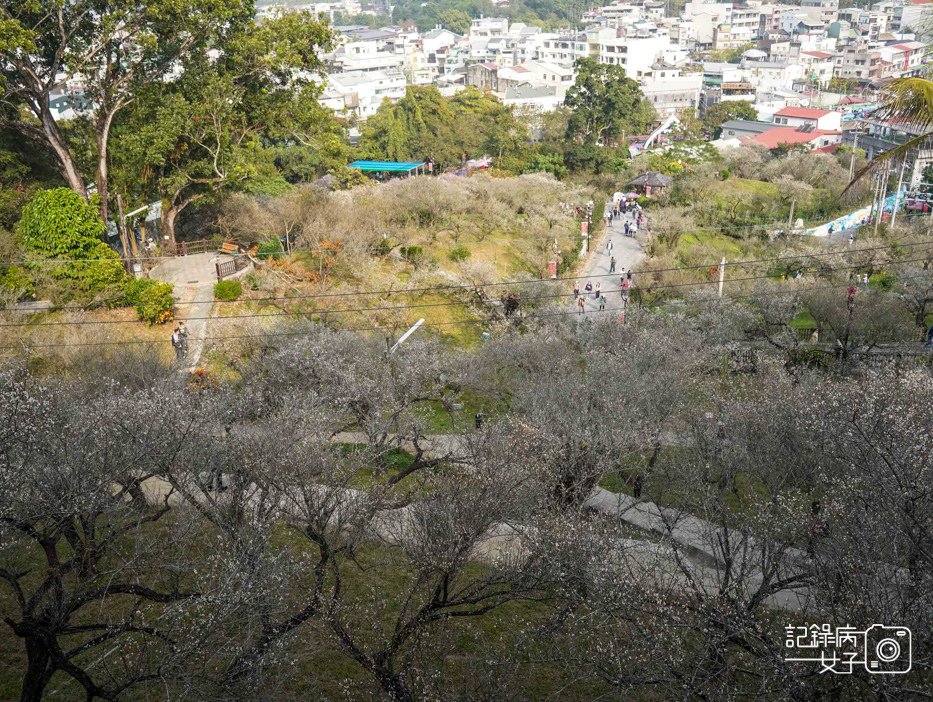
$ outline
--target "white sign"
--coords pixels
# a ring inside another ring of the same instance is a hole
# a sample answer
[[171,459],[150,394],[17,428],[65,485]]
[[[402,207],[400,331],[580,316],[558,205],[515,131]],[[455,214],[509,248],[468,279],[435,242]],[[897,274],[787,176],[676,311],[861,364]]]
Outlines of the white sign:
[[112,221],[108,221],[106,226],[107,230],[107,235],[110,237],[116,237],[118,234],[118,229],[116,223]]

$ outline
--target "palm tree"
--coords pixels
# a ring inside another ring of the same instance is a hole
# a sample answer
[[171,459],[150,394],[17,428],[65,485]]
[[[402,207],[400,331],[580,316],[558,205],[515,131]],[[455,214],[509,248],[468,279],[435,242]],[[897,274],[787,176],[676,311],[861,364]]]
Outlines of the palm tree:
[[854,176],[847,189],[869,171],[880,165],[906,158],[910,151],[920,147],[933,136],[933,81],[923,78],[898,78],[885,88],[880,106],[872,114],[874,118],[903,122],[919,129],[921,133],[905,142],[876,156]]

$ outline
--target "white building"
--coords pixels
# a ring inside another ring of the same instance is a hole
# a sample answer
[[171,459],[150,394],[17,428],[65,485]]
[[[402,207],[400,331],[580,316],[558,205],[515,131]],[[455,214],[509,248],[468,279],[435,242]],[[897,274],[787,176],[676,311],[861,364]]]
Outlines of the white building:
[[659,64],[654,67],[640,79],[641,87],[646,99],[654,108],[660,119],[676,114],[684,109],[691,110],[698,108],[703,82],[703,77],[702,73],[683,74],[675,67]]
[[669,39],[666,35],[646,36],[641,37],[623,35],[621,29],[609,34],[601,33],[597,47],[597,56],[600,63],[622,66],[625,70],[627,77],[637,79],[652,72],[652,66],[664,57],[665,53],[677,48],[672,46]]
[[692,19],[695,29],[697,49],[721,49],[734,48],[750,42],[759,35],[761,11],[759,7],[753,7],[738,3],[727,3],[688,2],[683,15]]
[[774,114],[773,120],[774,124],[793,128],[802,127],[810,127],[821,130],[830,131],[837,131],[841,129],[841,114],[837,112],[813,108],[797,107],[785,107]]
[[385,99],[395,101],[405,96],[406,78],[402,72],[370,71],[355,71],[350,72],[331,74],[327,76],[327,83],[321,98],[321,103],[341,115],[354,115],[363,119],[373,115]]
[[814,81],[820,85],[825,86],[832,79],[834,71],[835,64],[834,60],[835,54],[831,52],[817,51],[801,51],[798,60],[803,67],[805,77],[809,80]]
[[825,28],[827,27],[838,18],[839,6],[839,0],[800,0],[800,5],[803,12],[811,19],[818,22]]

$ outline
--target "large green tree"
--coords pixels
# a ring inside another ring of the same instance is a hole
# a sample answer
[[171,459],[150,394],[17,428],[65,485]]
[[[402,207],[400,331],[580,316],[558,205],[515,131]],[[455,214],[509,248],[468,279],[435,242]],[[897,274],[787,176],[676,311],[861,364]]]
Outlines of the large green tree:
[[450,99],[444,98],[435,86],[425,87],[410,86],[401,100],[394,104],[386,102],[365,122],[360,143],[360,153],[367,157],[394,160],[412,160],[433,157],[441,167],[459,165],[469,158],[487,155],[501,157],[521,149],[527,141],[527,130],[516,119],[511,109],[506,107],[495,97],[485,95],[476,88],[468,88]]
[[317,100],[321,85],[298,72],[301,67],[321,68],[315,50],[330,43],[329,29],[306,14],[290,12],[274,16],[254,27],[252,32],[230,39],[222,56],[206,53],[190,56],[181,75],[173,81],[154,82],[138,90],[135,99],[115,121],[112,154],[112,187],[133,204],[162,201],[162,232],[174,243],[176,218],[189,204],[236,187],[278,190],[288,186],[276,167],[276,154],[289,149],[313,154],[312,164],[301,167],[323,170],[336,162],[345,163],[346,150],[342,129]]
[[566,138],[574,143],[585,146],[603,145],[610,146],[623,139],[625,135],[638,134],[647,128],[655,118],[655,111],[645,99],[637,82],[627,77],[623,67],[598,63],[594,58],[578,59],[575,65],[577,73],[575,83],[567,92],[564,104],[572,110],[567,123]]
[[[144,3],[129,0],[1,0],[0,9],[0,69],[10,121],[19,130],[42,138],[54,152],[67,185],[84,198],[88,196],[87,183],[94,179],[104,220],[110,204],[110,154],[114,125],[119,114],[136,101],[147,88],[157,83],[179,81],[189,70],[200,71],[205,63],[216,63],[218,72],[239,77],[239,84],[261,90],[269,84],[288,85],[296,81],[297,71],[319,69],[318,51],[330,41],[329,29],[309,13],[282,13],[257,23],[252,0],[150,0]],[[81,80],[92,106],[89,121],[93,128],[95,171],[92,177],[80,167],[63,129],[50,108],[50,100],[55,93],[74,80]]]
[[[236,35],[252,19],[252,4],[246,0],[152,0],[143,4],[132,0],[3,0],[1,13],[3,30],[0,34],[0,52],[6,99],[19,108],[21,116],[15,123],[24,131],[38,131],[57,155],[66,183],[80,195],[87,197],[87,182],[94,179],[101,204],[101,215],[106,219],[108,203],[110,133],[115,116],[133,100],[140,85],[166,79],[190,53],[222,41],[225,34]],[[50,107],[51,97],[74,80],[83,83],[86,97],[91,102],[97,157],[96,172],[92,178],[80,171],[60,126]]]

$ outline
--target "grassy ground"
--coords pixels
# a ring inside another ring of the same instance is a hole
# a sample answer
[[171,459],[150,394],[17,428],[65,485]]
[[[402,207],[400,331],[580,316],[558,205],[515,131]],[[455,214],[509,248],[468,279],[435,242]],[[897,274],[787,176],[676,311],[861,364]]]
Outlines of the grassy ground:
[[[109,344],[130,344],[140,351],[167,362],[173,358],[170,340],[172,326],[168,324],[151,326],[137,320],[135,311],[129,308],[86,311],[66,310],[34,314],[8,313],[0,315],[0,348],[0,360],[27,359],[33,370],[53,373],[65,369],[76,356],[85,355],[106,356],[114,347]],[[26,326],[1,326],[21,324]]]

